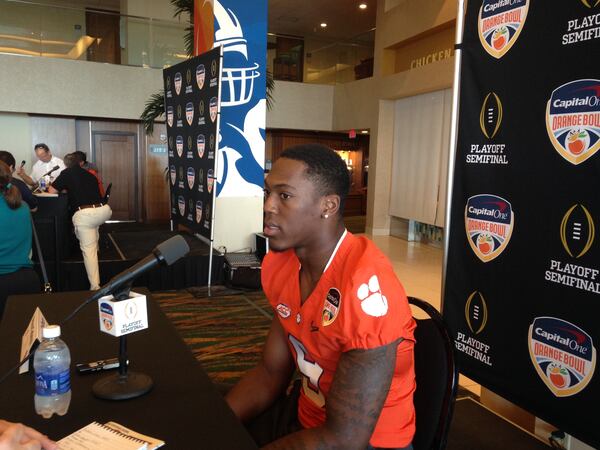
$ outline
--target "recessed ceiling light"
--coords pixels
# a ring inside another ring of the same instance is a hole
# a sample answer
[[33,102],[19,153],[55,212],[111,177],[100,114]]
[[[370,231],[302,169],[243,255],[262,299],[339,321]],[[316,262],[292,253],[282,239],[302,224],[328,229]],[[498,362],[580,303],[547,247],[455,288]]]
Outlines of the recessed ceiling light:
[[360,3],[359,5],[359,9],[363,9],[361,10],[367,9],[367,4],[365,3]]
[[319,25],[323,28],[326,28],[327,27],[327,23],[323,22]]
[[368,134],[369,133],[368,130],[362,130],[361,133],[364,134]]

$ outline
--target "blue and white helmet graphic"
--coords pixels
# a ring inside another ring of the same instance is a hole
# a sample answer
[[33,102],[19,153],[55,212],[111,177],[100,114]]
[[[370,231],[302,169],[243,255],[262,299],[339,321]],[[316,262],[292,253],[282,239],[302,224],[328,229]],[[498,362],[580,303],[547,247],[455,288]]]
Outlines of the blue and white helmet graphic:
[[[228,4],[228,0],[215,0],[214,4],[215,24],[215,46],[223,45],[223,61],[221,87],[221,119],[217,159],[216,188],[217,196],[230,197],[255,197],[263,195],[264,170],[265,119],[266,109],[264,82],[265,75],[258,70],[264,59],[263,48],[255,43],[264,39],[261,29],[250,19],[255,12],[253,8],[237,0],[229,0],[229,4],[234,10],[222,6]],[[248,25],[245,37],[243,25]],[[239,8],[235,10],[235,4],[240,4]]]
[[241,105],[247,103],[251,100],[254,88],[254,80],[260,76],[259,64],[249,62],[248,57],[247,42],[244,38],[242,26],[234,12],[230,9],[225,9],[219,1],[215,0],[214,4],[215,24],[215,46],[222,45],[224,54],[224,66],[222,70],[222,89],[221,106],[224,107]]

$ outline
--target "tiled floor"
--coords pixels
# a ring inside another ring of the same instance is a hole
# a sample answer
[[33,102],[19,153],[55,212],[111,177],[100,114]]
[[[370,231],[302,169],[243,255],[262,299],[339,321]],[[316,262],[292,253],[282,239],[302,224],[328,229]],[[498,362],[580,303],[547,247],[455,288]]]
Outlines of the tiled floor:
[[[396,273],[403,285],[408,296],[417,297],[426,301],[440,310],[441,304],[443,250],[430,245],[408,241],[390,236],[368,236],[390,259]],[[479,396],[481,390],[480,385],[461,375],[458,384]]]

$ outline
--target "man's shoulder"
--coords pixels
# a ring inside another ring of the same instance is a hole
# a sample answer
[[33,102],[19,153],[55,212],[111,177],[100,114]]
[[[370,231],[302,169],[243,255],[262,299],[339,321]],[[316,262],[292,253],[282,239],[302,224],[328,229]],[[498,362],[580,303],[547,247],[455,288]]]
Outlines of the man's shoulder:
[[29,189],[26,184],[26,183],[21,180],[17,178],[13,177],[11,181],[11,183],[18,187],[20,190],[25,189],[29,191]]

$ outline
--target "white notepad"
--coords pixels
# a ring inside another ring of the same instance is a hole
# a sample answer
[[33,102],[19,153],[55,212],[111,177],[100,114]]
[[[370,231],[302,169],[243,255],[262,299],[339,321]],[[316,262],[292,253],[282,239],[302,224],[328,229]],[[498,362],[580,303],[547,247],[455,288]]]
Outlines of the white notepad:
[[124,434],[108,426],[93,421],[92,423],[81,429],[62,439],[58,442],[60,450],[148,450],[148,444],[146,441],[130,436]]

